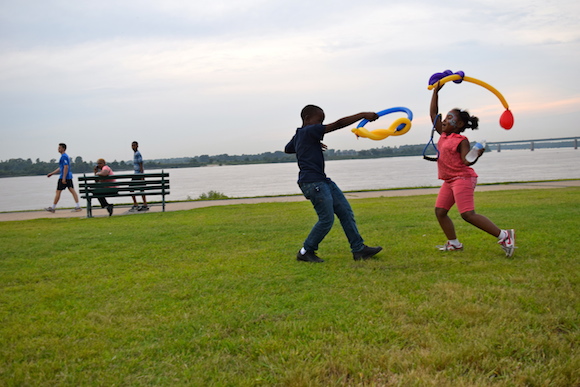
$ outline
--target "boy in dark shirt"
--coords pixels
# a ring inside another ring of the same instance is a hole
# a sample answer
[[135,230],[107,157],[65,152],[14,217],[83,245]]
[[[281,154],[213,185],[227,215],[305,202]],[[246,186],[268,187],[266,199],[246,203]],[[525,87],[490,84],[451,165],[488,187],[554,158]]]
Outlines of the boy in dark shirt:
[[333,181],[326,176],[323,150],[327,147],[321,142],[325,134],[345,127],[363,119],[374,122],[379,116],[373,112],[360,113],[340,119],[333,123],[326,125],[322,124],[325,118],[324,112],[319,106],[308,105],[300,112],[303,123],[302,127],[297,129],[295,134],[285,148],[285,153],[295,153],[300,171],[299,174],[298,183],[305,197],[311,201],[319,218],[306,239],[302,248],[297,254],[297,260],[308,262],[325,262],[316,255],[319,244],[331,229],[334,221],[334,213],[338,217],[349,242],[354,260],[365,260],[372,257],[382,250],[382,247],[370,247],[365,245],[356,225],[352,208],[343,193]]

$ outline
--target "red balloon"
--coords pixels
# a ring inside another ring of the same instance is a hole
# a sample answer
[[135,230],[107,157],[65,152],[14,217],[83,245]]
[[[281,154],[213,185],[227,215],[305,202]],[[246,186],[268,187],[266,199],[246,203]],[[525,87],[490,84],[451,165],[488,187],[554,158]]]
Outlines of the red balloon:
[[509,109],[504,111],[504,112],[501,116],[499,122],[500,122],[500,126],[505,129],[508,130],[512,128],[514,124],[514,119],[513,115]]

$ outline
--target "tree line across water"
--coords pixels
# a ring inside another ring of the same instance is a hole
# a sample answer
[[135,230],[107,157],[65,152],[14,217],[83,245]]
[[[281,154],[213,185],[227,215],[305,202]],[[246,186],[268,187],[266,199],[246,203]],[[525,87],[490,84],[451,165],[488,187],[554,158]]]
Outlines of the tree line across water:
[[[295,162],[295,155],[285,153],[280,151],[249,155],[230,155],[226,154],[216,155],[204,155],[193,157],[171,158],[167,159],[145,160],[145,170],[196,167],[215,165],[230,165],[276,163]],[[325,153],[326,160],[361,159],[407,156],[419,156],[423,154],[424,144],[417,145],[405,145],[397,147],[384,147],[358,151],[352,150],[340,150],[328,149]],[[0,177],[10,177],[44,175],[58,168],[58,159],[51,159],[48,163],[38,159],[34,162],[30,159],[17,158],[4,161],[0,161]],[[71,157],[71,169],[74,174],[92,173],[95,165],[93,161],[84,161],[81,156]],[[115,171],[133,171],[133,166],[132,160],[126,161],[115,161],[107,163]],[[569,143],[538,143],[535,148],[546,147],[554,147],[571,146]],[[502,145],[502,149],[519,149],[529,147],[529,145],[521,144],[511,144],[509,145]]]
[[[274,163],[295,162],[295,156],[280,151],[248,155],[230,155],[226,154],[214,155],[203,155],[192,157],[173,158],[152,160],[145,160],[145,170],[211,166],[209,165],[228,165]],[[340,150],[328,149],[325,153],[326,160],[370,158],[421,155],[424,145],[405,145],[398,147],[385,147],[359,151],[351,150]],[[58,168],[58,159],[52,159],[47,162],[37,159],[35,160],[18,158],[0,161],[0,177],[30,176],[46,174]],[[71,171],[76,174],[93,173],[95,162],[91,161],[85,161],[81,156],[71,157]],[[133,167],[132,160],[126,161],[115,161],[107,163],[115,171],[132,171]]]

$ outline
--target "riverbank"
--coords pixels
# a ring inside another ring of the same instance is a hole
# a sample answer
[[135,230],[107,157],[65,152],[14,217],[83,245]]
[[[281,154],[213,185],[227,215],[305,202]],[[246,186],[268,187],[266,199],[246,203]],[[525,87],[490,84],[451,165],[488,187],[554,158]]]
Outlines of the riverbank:
[[[302,195],[258,197],[234,199],[199,201],[183,201],[166,203],[166,211],[180,211],[206,207],[240,204],[250,204],[270,202],[288,202],[307,201]],[[518,183],[500,184],[478,185],[476,191],[482,192],[487,191],[536,189],[547,189],[571,187],[580,187],[580,180],[564,180],[562,181],[549,181]],[[0,213],[0,221],[15,221],[48,218],[87,218],[86,209],[80,212],[73,212],[69,209],[58,209],[54,214],[46,211],[28,211]],[[432,188],[418,188],[352,192],[345,192],[346,199],[356,199],[376,197],[385,197],[408,196],[437,194],[439,187]],[[127,205],[117,205],[112,216],[127,215],[138,215],[143,213],[128,212],[131,206]],[[92,209],[94,217],[108,217],[107,210],[96,207]],[[148,212],[162,212],[162,205],[155,203]]]
[[[168,202],[185,202],[195,200],[212,191],[217,192],[231,198],[248,198],[302,195],[296,183],[298,168],[295,163],[273,163],[269,164],[241,165],[206,168],[178,168],[170,171],[170,194],[164,199]],[[437,178],[437,164],[428,162],[419,157],[394,157],[359,160],[333,160],[326,163],[326,172],[344,192],[373,191],[425,187],[439,187],[441,183]],[[537,151],[523,151],[487,152],[484,160],[478,161],[477,167],[478,185],[539,181],[580,180],[580,170],[569,167],[580,163],[580,152],[574,149],[546,150]],[[55,193],[55,181],[44,176],[0,179],[0,213],[9,212],[40,211],[53,202]],[[61,208],[73,207],[74,203],[70,194],[65,193],[59,204]],[[112,198],[109,202],[117,206],[131,202],[126,198]],[[161,172],[148,169],[147,172]]]

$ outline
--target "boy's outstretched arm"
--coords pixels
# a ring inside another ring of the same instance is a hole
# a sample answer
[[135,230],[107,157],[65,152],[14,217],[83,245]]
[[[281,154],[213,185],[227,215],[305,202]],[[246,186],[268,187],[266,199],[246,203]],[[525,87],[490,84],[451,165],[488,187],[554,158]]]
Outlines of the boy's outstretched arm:
[[373,112],[363,112],[354,115],[342,118],[331,124],[325,125],[325,134],[343,128],[363,119],[367,119],[367,120],[372,122],[379,118],[377,114]]

